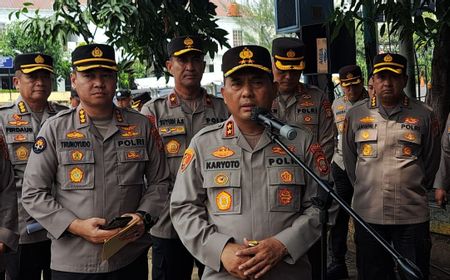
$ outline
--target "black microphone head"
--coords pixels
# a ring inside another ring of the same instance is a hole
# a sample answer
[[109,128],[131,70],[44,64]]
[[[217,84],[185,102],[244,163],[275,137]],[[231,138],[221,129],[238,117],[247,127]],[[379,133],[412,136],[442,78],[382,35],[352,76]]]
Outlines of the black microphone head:
[[269,113],[268,112],[268,110],[264,108],[258,107],[253,107],[251,111],[251,120],[253,121],[257,121],[258,119],[258,115],[263,114]]

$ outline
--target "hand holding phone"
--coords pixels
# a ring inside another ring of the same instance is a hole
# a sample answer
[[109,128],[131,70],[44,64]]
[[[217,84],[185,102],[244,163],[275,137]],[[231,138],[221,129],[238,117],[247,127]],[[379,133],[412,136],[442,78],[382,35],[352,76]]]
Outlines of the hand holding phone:
[[100,229],[105,230],[111,230],[113,229],[125,227],[132,219],[132,217],[130,216],[125,216],[121,217],[116,217],[111,220],[108,224],[101,226],[100,225]]

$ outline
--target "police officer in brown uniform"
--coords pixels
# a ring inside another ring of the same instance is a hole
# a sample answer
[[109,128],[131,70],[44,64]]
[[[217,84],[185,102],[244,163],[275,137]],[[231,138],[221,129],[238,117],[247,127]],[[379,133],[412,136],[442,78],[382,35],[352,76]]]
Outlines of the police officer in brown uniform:
[[[53,279],[148,279],[148,266],[147,251],[151,242],[150,235],[145,232],[159,214],[167,199],[168,193],[169,173],[162,147],[156,131],[144,116],[134,110],[118,108],[112,102],[116,88],[117,76],[117,68],[113,47],[100,44],[91,44],[76,48],[72,54],[73,72],[71,76],[72,87],[77,90],[81,102],[78,107],[62,112],[44,124],[35,142],[24,177],[23,196],[24,207],[39,223],[47,229],[52,239],[52,257],[51,266]],[[119,229],[104,230],[99,228],[114,218],[120,216],[132,216],[130,223],[138,223],[125,239],[129,243],[109,259],[102,261],[102,243],[117,233]]]
[[[228,112],[222,99],[208,94],[200,85],[205,66],[202,40],[196,36],[183,36],[172,39],[168,45],[169,59],[166,64],[167,69],[175,79],[175,88],[168,96],[155,99],[145,104],[140,113],[147,115],[157,128],[162,138],[171,173],[172,182],[174,182],[182,157],[192,138],[198,131],[206,126],[221,122],[227,119]],[[152,254],[152,273],[153,279],[191,279],[193,263],[194,259],[180,241],[170,219],[169,204],[164,210],[161,218],[151,231],[153,241]],[[200,276],[204,266],[198,263],[200,267]]]
[[[227,121],[202,129],[192,140],[184,155],[176,180],[171,199],[171,213],[173,224],[183,242],[192,254],[206,265],[202,279],[228,279],[258,277],[265,279],[311,279],[310,264],[305,254],[320,235],[318,211],[311,203],[311,198],[316,192],[317,185],[290,158],[280,147],[272,142],[267,129],[250,119],[252,108],[259,107],[269,110],[276,95],[276,85],[273,81],[270,54],[265,48],[251,45],[232,48],[225,53],[222,60],[222,69],[225,81],[221,91],[228,108],[232,115]],[[329,174],[329,166],[320,145],[314,142],[312,133],[304,127],[298,127],[297,139],[285,142],[290,149],[326,180]]]
[[17,204],[17,196],[15,186],[13,169],[11,164],[4,135],[2,130],[0,130],[0,278],[4,279],[4,261],[5,253],[16,250],[17,248],[19,236],[17,232],[18,217]]
[[441,156],[439,168],[435,178],[434,184],[435,192],[435,199],[438,205],[445,205],[447,202],[447,193],[450,188],[450,116],[449,114],[447,121],[442,137],[441,146]]
[[[421,102],[407,97],[403,91],[407,81],[406,71],[407,61],[402,55],[386,53],[377,55],[374,59],[373,76],[373,84],[376,95],[354,105],[347,113],[343,139],[343,154],[346,171],[354,187],[353,209],[383,237],[389,242],[405,257],[411,260],[420,268],[426,279],[428,280],[431,243],[429,229],[429,211],[426,190],[431,187],[438,163],[439,144],[436,138],[439,132],[439,125],[432,111]],[[360,279],[395,279],[393,261],[385,250],[361,227],[355,224],[355,240],[357,251],[357,261],[358,275]]]
[[15,57],[14,65],[15,75],[13,82],[20,95],[14,103],[0,108],[0,125],[5,137],[10,159],[13,165],[17,195],[19,199],[18,209],[19,213],[19,230],[20,236],[19,247],[16,253],[10,254],[6,260],[6,279],[14,279],[41,280],[41,271],[44,271],[44,279],[50,279],[50,242],[46,236],[47,232],[43,230],[30,234],[26,232],[26,225],[34,222],[20,204],[23,176],[33,144],[42,124],[49,118],[61,110],[67,109],[67,107],[47,101],[51,91],[51,77],[53,73],[53,58],[44,54],[36,53],[32,54],[23,54]]
[[[335,150],[332,162],[332,172],[336,191],[339,196],[350,205],[353,194],[353,188],[345,170],[342,152],[342,135],[344,127],[345,114],[355,103],[368,97],[367,91],[363,87],[364,82],[360,67],[356,65],[348,65],[341,68],[339,72],[340,85],[344,93],[344,95],[334,100],[332,107],[336,129],[336,139]],[[335,224],[330,231],[330,244],[331,262],[328,268],[327,277],[328,280],[348,278],[348,273],[345,261],[345,257],[347,250],[347,239],[349,216],[345,211],[339,211],[336,220]]]
[[[295,124],[302,125],[310,129],[318,142],[322,147],[329,163],[331,162],[334,149],[333,116],[331,108],[331,104],[325,93],[316,87],[304,84],[299,81],[302,73],[305,67],[304,50],[304,44],[300,39],[294,38],[275,38],[272,43],[273,70],[274,80],[279,83],[278,92],[278,96],[274,101],[272,105],[272,113],[281,120],[291,124]],[[313,267],[313,279],[320,278],[320,242],[317,242],[309,253],[310,261]]]
[[304,46],[301,40],[294,38],[275,38],[272,44],[273,69],[274,79],[279,84],[278,91],[278,96],[274,101],[272,107],[273,114],[283,121],[293,124],[300,124],[310,129],[323,149],[330,163],[332,158],[334,149],[333,122],[333,116],[331,108],[331,104],[325,93],[318,88],[314,86],[307,85],[300,82],[300,77],[305,67],[304,52]]

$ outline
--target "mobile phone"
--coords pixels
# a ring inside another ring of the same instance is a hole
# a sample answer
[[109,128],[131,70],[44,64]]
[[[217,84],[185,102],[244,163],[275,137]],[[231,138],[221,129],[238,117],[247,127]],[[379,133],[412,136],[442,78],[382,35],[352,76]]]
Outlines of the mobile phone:
[[108,230],[125,227],[132,219],[132,217],[130,216],[123,216],[121,217],[116,217],[111,220],[108,224],[99,227],[103,230]]

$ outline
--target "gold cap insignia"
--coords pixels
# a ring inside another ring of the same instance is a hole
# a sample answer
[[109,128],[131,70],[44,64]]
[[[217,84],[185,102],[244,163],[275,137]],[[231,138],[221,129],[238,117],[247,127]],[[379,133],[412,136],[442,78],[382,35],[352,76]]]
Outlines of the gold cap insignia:
[[293,194],[292,190],[291,190],[287,188],[283,188],[278,190],[278,199],[280,204],[283,205],[287,205],[291,203],[293,199]]
[[226,211],[230,209],[232,205],[232,195],[225,191],[221,191],[223,192],[218,193],[216,197],[216,204],[218,209],[222,211]]
[[35,58],[35,62],[38,64],[40,64],[44,63],[45,60],[44,59],[41,55],[39,55]]
[[292,50],[289,50],[286,55],[287,55],[288,58],[292,58],[295,57],[296,53]]
[[389,54],[388,54],[383,58],[384,62],[391,62],[393,59],[393,57]]
[[243,59],[238,63],[243,64],[252,64],[255,62],[251,59],[253,56],[253,52],[249,49],[246,47],[240,52],[239,56]]
[[229,148],[224,146],[222,146],[220,147],[211,154],[214,156],[220,158],[226,158],[231,156],[234,155],[235,152]]
[[188,38],[185,38],[183,43],[184,43],[186,48],[192,48],[194,43],[192,39],[190,37],[186,37]]
[[93,57],[102,57],[103,55],[103,53],[100,48],[96,47],[91,53]]
[[346,76],[347,79],[352,79],[354,77],[352,73],[348,73]]

